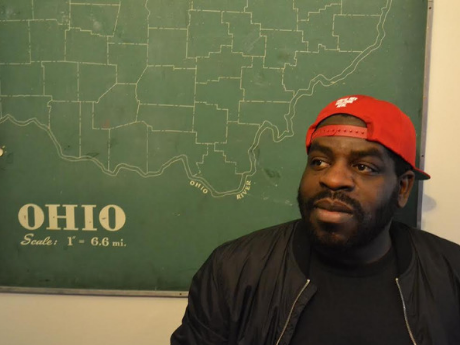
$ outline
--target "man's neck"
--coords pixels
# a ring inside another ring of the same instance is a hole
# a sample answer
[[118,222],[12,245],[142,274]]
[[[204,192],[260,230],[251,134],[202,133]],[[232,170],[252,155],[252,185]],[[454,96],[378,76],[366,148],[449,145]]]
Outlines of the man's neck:
[[375,262],[382,258],[391,248],[391,240],[389,231],[391,223],[391,221],[380,234],[372,241],[365,246],[346,251],[339,251],[332,249],[330,250],[326,248],[314,248],[320,255],[331,261],[340,263],[344,265],[363,265]]

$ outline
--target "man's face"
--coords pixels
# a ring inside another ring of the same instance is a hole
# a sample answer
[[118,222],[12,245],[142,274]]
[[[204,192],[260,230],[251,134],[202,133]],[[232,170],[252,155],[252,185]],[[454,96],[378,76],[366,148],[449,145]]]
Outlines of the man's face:
[[394,169],[394,163],[387,151],[382,145],[357,138],[335,136],[337,137],[319,137],[313,141],[309,152],[307,165],[300,184],[298,198],[300,211],[305,222],[310,236],[316,245],[329,249],[348,250],[362,247],[374,240],[389,224],[398,206],[399,182]]

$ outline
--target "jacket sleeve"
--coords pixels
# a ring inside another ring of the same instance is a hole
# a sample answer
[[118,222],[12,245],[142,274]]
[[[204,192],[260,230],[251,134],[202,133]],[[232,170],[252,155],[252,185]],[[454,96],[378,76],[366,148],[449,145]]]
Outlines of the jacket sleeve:
[[219,277],[222,273],[218,271],[219,261],[215,252],[208,259],[196,274],[193,279],[189,292],[188,303],[181,325],[171,336],[171,345],[228,345],[228,329],[230,321],[229,318],[228,306],[225,300],[222,282]]

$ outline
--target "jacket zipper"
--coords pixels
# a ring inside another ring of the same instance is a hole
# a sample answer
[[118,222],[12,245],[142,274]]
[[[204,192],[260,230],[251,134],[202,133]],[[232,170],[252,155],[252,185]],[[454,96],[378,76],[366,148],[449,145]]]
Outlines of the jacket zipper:
[[[280,342],[285,333],[286,330],[289,323],[295,306],[298,300],[310,282],[310,280],[307,280],[307,281],[298,294],[291,307],[289,314],[282,331],[280,336],[277,341],[275,345],[279,345]],[[416,345],[415,342],[414,345]]]
[[[396,278],[396,282],[399,292],[403,308],[403,312],[407,330],[408,330],[409,335],[413,344],[413,345],[417,345],[410,327],[407,317],[407,312],[406,307],[403,296],[401,286],[400,288],[399,280],[400,279]],[[295,306],[298,300],[303,292],[309,284],[311,280],[307,280],[307,281],[297,296],[292,305],[289,314],[282,331],[280,336],[277,341],[275,345],[279,345],[280,342],[286,330],[289,323]]]
[[402,303],[404,316],[405,321],[407,330],[412,341],[413,345],[417,345],[410,327],[407,316],[407,312],[401,287],[400,288],[399,280],[400,279],[396,278],[396,282],[399,292]]

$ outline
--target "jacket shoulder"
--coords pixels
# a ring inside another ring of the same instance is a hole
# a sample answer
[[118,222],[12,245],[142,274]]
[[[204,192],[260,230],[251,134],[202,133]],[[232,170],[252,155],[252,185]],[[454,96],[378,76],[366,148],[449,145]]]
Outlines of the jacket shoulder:
[[216,256],[223,256],[227,259],[231,259],[236,260],[241,259],[245,260],[250,257],[256,260],[262,257],[266,257],[267,252],[272,252],[277,248],[281,248],[285,250],[295,229],[302,220],[295,220],[289,222],[258,230],[231,241],[224,243],[215,249],[213,255]]
[[407,227],[409,232],[411,233],[412,238],[426,245],[434,245],[440,249],[444,249],[448,250],[448,253],[460,254],[460,245],[456,243],[429,232],[428,231]]
[[403,225],[410,235],[410,237],[418,256],[425,259],[442,264],[447,264],[453,268],[460,274],[460,245],[429,232],[422,230],[413,228]]
[[226,243],[216,248],[209,258],[206,264],[212,266],[220,285],[231,295],[240,288],[241,283],[247,286],[257,286],[263,278],[274,279],[273,272],[280,272],[284,270],[286,262],[290,262],[294,260],[290,248],[291,239],[300,221],[292,221],[287,223],[282,224],[259,230]]

